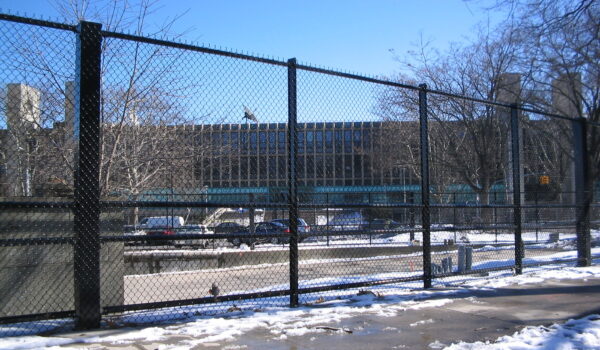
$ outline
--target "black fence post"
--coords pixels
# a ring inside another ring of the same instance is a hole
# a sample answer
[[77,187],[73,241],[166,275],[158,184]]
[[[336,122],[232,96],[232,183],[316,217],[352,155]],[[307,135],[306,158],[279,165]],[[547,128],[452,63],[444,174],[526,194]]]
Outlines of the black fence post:
[[577,266],[583,267],[591,265],[591,250],[590,227],[590,206],[593,189],[591,180],[589,162],[587,147],[587,127],[585,119],[580,118],[572,121],[573,136],[575,179],[576,222],[577,246]]
[[520,143],[520,126],[517,105],[511,105],[511,151],[513,186],[513,217],[515,229],[515,274],[522,274],[523,247],[522,234],[521,201],[522,196],[521,191],[521,169],[520,164],[521,160]]
[[427,91],[427,84],[421,84],[419,92],[419,106],[420,128],[421,173],[421,192],[422,208],[421,208],[423,259],[424,283],[424,288],[431,288],[432,284],[431,257],[430,224],[430,210],[429,189],[430,185],[429,180],[429,156],[428,133]]
[[288,191],[289,189],[288,199],[290,230],[289,258],[290,276],[290,307],[297,307],[299,302],[298,293],[298,214],[297,167],[297,91],[296,68],[296,58],[288,59],[288,163]]
[[76,327],[82,329],[99,328],[101,319],[100,286],[100,184],[99,176],[100,170],[100,104],[101,44],[102,40],[101,31],[101,24],[82,21],[78,27],[76,62],[77,87],[76,108],[74,135],[78,140],[78,149],[76,153],[74,226],[75,241],[74,248],[74,295],[76,318]]

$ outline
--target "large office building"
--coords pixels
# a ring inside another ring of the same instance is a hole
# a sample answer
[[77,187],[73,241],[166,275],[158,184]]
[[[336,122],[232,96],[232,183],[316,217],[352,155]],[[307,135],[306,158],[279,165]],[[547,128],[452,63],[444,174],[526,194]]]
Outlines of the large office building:
[[[287,193],[289,165],[287,123],[272,123],[149,125],[132,122],[125,125],[102,124],[102,145],[105,152],[115,146],[116,152],[104,153],[100,166],[104,195],[115,196],[161,192],[198,194],[202,191],[214,194],[257,193]],[[386,192],[399,193],[417,184],[418,180],[406,166],[395,166],[387,156],[384,131],[390,125],[382,122],[328,122],[324,123],[298,123],[297,172],[298,185],[301,193],[345,193],[344,198],[360,192]],[[6,128],[0,131],[0,180],[3,196],[31,196],[44,195],[48,183],[72,186],[75,144],[73,137],[74,110],[66,98],[64,120],[50,124],[40,119],[40,91],[23,84],[11,84],[7,100]]]
[[[297,167],[299,186],[306,187],[407,185],[417,181],[406,168],[383,165],[385,161],[379,157],[382,151],[382,122],[338,122],[336,123],[298,123]],[[202,184],[211,188],[280,187],[285,186],[287,182],[288,153],[287,144],[287,125],[282,123],[268,124],[227,124],[205,125],[196,129],[196,145],[210,145],[208,153],[204,151],[195,164],[195,178],[200,180]]]

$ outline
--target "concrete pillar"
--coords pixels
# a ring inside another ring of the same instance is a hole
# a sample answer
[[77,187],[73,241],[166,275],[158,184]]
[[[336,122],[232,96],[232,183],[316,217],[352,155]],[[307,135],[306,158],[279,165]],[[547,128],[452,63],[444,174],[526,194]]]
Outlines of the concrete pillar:
[[[496,100],[501,103],[510,104],[519,104],[521,100],[521,75],[517,73],[502,73],[499,77],[496,89]],[[510,145],[511,139],[510,132],[507,141],[507,169],[505,177],[507,196],[507,203],[512,203],[513,201],[512,192],[514,191],[514,187],[512,177],[512,155]],[[520,189],[516,189],[521,192],[521,203],[525,203],[524,176],[523,165],[526,160],[523,156],[522,128],[521,127],[519,138],[520,142],[519,146],[519,150],[521,162],[520,164],[521,184]],[[510,110],[502,108],[499,114],[507,121],[506,128],[509,128],[510,122]]]
[[[577,118],[581,116],[581,92],[582,90],[581,75],[577,74],[562,74],[552,82],[552,107],[554,112],[572,118]],[[554,179],[554,181],[561,181],[561,193],[562,202],[566,204],[575,204],[575,189],[574,162],[570,162],[569,166],[567,167],[564,179]],[[569,128],[571,124],[567,124]]]
[[8,133],[7,140],[6,167],[6,183],[8,183],[8,196],[31,196],[33,186],[32,182],[34,164],[31,163],[32,153],[34,151],[36,140],[36,131],[40,129],[40,104],[41,96],[40,91],[30,86],[23,84],[7,84],[6,107],[6,113]]

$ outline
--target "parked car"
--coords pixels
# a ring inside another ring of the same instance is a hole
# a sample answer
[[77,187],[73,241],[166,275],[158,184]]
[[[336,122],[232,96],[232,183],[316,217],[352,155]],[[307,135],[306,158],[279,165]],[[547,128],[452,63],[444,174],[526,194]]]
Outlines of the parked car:
[[402,224],[399,223],[391,219],[374,219],[368,224],[367,229],[372,230],[390,230],[397,229],[403,227]]
[[334,217],[332,221],[330,221],[329,226],[333,231],[356,231],[363,230],[368,224],[360,212],[354,211],[344,211]]
[[[215,233],[208,229],[205,225],[195,224],[187,225],[182,227],[176,231],[176,235],[181,235],[198,234],[207,235]],[[205,248],[210,245],[211,239],[207,238],[190,238],[188,239],[177,240],[173,241],[176,246],[183,246],[181,245],[190,246],[194,246],[202,248]]]
[[393,236],[397,234],[395,231],[400,229],[404,227],[403,225],[391,219],[374,219],[366,226],[366,230],[370,233],[376,233],[380,234],[380,238],[385,238]]
[[[298,226],[299,242],[303,241],[305,237],[302,237],[302,234],[307,234],[311,232],[311,228],[310,227],[304,219],[300,218],[298,218]],[[276,223],[281,224],[285,226],[287,230],[283,232],[289,233],[289,227],[290,227],[289,223],[289,219],[275,219],[270,221],[272,223]],[[286,243],[290,241],[288,239]]]
[[169,235],[175,234],[175,231],[185,225],[184,218],[180,216],[157,216],[155,217],[146,217],[140,220],[138,224],[134,225],[128,225],[124,227],[124,231],[129,233],[130,232],[134,235],[158,235],[162,234]]
[[242,230],[232,233],[233,237],[228,238],[228,241],[235,246],[238,247],[242,244],[246,244],[250,246],[261,243],[266,243],[279,244],[285,242],[285,238],[279,237],[270,237],[265,235],[278,234],[282,234],[286,233],[289,234],[289,230],[287,226],[279,223],[265,222],[255,223],[254,234],[253,236],[249,227],[244,227]]
[[238,232],[244,229],[245,226],[235,222],[223,222],[213,227],[212,229],[214,233],[229,233]]

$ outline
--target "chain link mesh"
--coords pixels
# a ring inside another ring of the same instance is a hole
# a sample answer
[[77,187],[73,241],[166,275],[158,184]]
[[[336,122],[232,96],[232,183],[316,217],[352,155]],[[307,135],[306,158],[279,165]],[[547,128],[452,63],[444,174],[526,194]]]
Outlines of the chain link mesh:
[[[65,98],[65,82],[74,79],[75,36],[73,32],[18,23],[2,21],[0,33],[0,64],[2,68],[0,88],[0,199],[4,205],[0,212],[0,319],[21,320],[21,316],[47,314],[69,314],[73,312],[73,262],[72,258],[73,216],[71,212],[73,189],[73,130],[68,128],[65,112],[69,105]],[[2,334],[17,334],[29,327],[17,324],[2,329]],[[35,325],[38,331],[57,325],[52,321],[41,321]]]
[[[260,309],[269,305],[287,305],[298,292],[301,304],[311,304],[371,290],[384,294],[388,285],[416,288],[432,277],[433,283],[464,279],[466,275],[516,267],[516,238],[520,228],[523,244],[523,265],[576,258],[578,219],[573,122],[520,110],[519,163],[515,170],[510,108],[467,98],[312,67],[111,32],[96,32],[102,36],[100,72],[95,75],[87,68],[77,77],[76,28],[38,23],[34,25],[4,19],[0,21],[2,79],[0,117],[0,206],[0,308],[1,336],[53,328],[69,321],[47,319],[94,317],[94,312],[121,322],[153,322],[186,316]],[[591,245],[598,244],[598,182],[591,185]],[[295,118],[288,98],[297,94],[297,153],[290,153],[288,118]],[[100,96],[89,102],[75,80],[98,79]],[[290,197],[290,162],[295,160],[296,171],[291,177],[298,190],[298,218],[294,218],[295,199]],[[422,116],[427,116],[429,151],[422,153]],[[98,113],[92,125],[79,125],[79,114]],[[590,150],[598,140],[598,128],[588,127]],[[288,85],[288,69],[296,69],[296,84]],[[596,176],[597,156],[591,155],[592,176]],[[509,104],[510,89],[496,96]],[[82,178],[75,179],[78,159]],[[290,243],[297,232],[298,250]],[[15,324],[40,319],[40,323]]]

